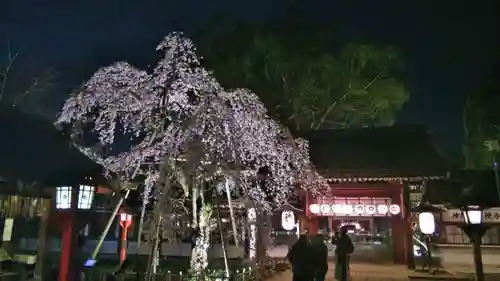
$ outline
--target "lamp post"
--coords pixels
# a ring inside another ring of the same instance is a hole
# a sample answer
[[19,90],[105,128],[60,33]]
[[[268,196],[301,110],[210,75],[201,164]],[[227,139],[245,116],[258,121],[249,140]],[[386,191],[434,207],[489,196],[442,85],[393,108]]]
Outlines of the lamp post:
[[120,213],[120,225],[122,230],[121,233],[120,254],[120,264],[122,264],[126,258],[127,254],[127,242],[128,230],[132,223],[132,215],[125,212],[121,212],[123,213]]
[[485,226],[483,222],[483,209],[479,206],[463,206],[461,210],[464,221],[462,228],[471,241],[473,245],[473,253],[475,266],[476,276],[476,281],[484,281],[484,275],[482,258],[481,247],[482,239],[488,227]]
[[436,228],[434,213],[438,213],[442,211],[439,207],[434,206],[427,201],[426,201],[413,208],[411,211],[419,213],[418,218],[418,226],[420,230],[425,236],[425,246],[427,249],[426,254],[428,266],[428,270],[433,274],[436,273],[432,271],[433,258],[432,255],[432,236],[435,232]]
[[433,213],[430,211],[424,211],[419,214],[418,220],[419,222],[419,227],[421,231],[426,237],[425,242],[427,249],[427,258],[428,262],[429,272],[432,272],[432,242],[431,238],[435,231],[435,219]]
[[60,258],[59,272],[58,281],[66,281],[70,280],[70,271],[72,251],[73,245],[75,241],[74,233],[75,223],[77,217],[76,214],[79,211],[88,211],[91,209],[95,193],[95,187],[88,185],[79,185],[75,186],[62,186],[56,188],[56,209],[60,219],[60,227],[62,231],[61,251]]

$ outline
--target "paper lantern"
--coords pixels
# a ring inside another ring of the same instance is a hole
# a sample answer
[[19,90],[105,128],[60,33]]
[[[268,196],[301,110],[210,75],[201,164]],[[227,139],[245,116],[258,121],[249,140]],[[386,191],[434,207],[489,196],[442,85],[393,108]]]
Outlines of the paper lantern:
[[387,205],[378,205],[377,208],[377,212],[382,215],[386,215],[388,211],[388,209]]
[[[77,209],[84,210],[90,210],[91,208],[95,193],[95,186],[81,185],[78,187],[77,204]],[[72,203],[73,205],[72,198],[73,186],[62,186],[56,188],[56,209],[62,210],[67,209],[71,209]]]
[[433,214],[429,212],[423,212],[421,213],[420,213],[418,218],[419,222],[419,227],[422,233],[429,235],[435,232],[435,220]]
[[343,212],[345,215],[349,215],[353,213],[353,206],[351,205],[344,205],[343,208]]
[[376,210],[376,207],[373,205],[367,205],[365,209],[366,209],[366,213],[370,215],[371,215],[375,214]]
[[393,204],[389,207],[389,212],[393,215],[397,215],[399,214],[401,210],[399,205]]
[[343,212],[343,206],[340,204],[334,204],[333,206],[332,204],[332,209],[335,214],[342,214]]
[[318,204],[311,204],[309,207],[310,212],[314,214],[318,214],[320,212],[320,208]]
[[288,210],[284,211],[283,210],[281,217],[281,221],[283,229],[289,231],[295,228],[295,219],[294,214],[292,211]]
[[363,214],[365,210],[365,209],[364,205],[356,205],[354,208],[355,213],[359,215]]
[[331,209],[329,205],[327,204],[322,204],[320,208],[321,208],[321,212],[325,214],[328,214],[329,213]]
[[462,214],[464,219],[464,223],[473,225],[476,224],[481,224],[483,219],[483,211],[481,208],[474,206],[468,206],[467,208],[462,210]]

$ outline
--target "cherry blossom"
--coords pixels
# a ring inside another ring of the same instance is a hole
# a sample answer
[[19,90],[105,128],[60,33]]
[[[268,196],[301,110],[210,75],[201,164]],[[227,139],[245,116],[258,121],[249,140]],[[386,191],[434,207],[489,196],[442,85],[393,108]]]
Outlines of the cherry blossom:
[[[308,155],[307,141],[294,139],[285,127],[269,117],[266,108],[257,95],[246,89],[224,89],[210,72],[202,67],[193,42],[176,32],[165,38],[156,49],[165,53],[152,72],[138,69],[125,62],[119,62],[100,69],[66,101],[56,123],[69,125],[75,135],[75,140],[81,150],[112,173],[124,179],[132,179],[139,173],[146,174],[148,183],[145,192],[146,199],[158,178],[158,167],[163,161],[175,159],[181,161],[177,166],[189,166],[192,172],[201,173],[206,177],[231,177],[239,190],[256,202],[265,203],[266,198],[273,198],[274,203],[285,203],[289,195],[297,185],[313,188],[320,178],[315,172]],[[256,184],[257,170],[265,166],[268,171],[264,187]],[[95,140],[91,144],[87,143],[89,139]]]

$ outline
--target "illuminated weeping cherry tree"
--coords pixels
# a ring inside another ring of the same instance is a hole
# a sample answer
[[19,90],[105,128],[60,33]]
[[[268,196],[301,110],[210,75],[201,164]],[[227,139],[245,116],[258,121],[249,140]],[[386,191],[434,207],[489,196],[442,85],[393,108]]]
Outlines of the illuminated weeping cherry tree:
[[166,109],[160,98],[151,88],[150,82],[152,75],[137,69],[125,62],[119,62],[107,67],[101,68],[83,85],[72,94],[66,101],[55,124],[68,127],[71,133],[73,142],[82,152],[105,168],[108,176],[112,176],[121,183],[132,180],[141,174],[146,176],[145,182],[144,205],[149,199],[149,192],[157,181],[159,174],[154,168],[153,164],[164,155],[164,151],[158,148],[161,138],[159,129]]
[[[206,268],[209,243],[211,207],[203,197],[207,181],[222,182],[229,201],[232,193],[248,197],[259,212],[270,210],[269,199],[279,204],[285,202],[292,191],[293,186],[299,184],[308,189],[318,178],[312,169],[307,152],[306,142],[294,140],[285,128],[268,117],[264,106],[255,94],[243,89],[227,91],[220,86],[210,73],[201,67],[192,42],[178,34],[171,34],[157,47],[166,54],[151,73],[139,70],[122,62],[98,70],[76,93],[67,100],[57,122],[67,124],[72,130],[75,143],[85,153],[122,179],[133,179],[138,174],[145,174],[144,206],[152,195],[156,198],[153,221],[158,225],[172,217],[172,183],[182,185],[185,197],[189,197],[193,203],[193,225],[201,228],[192,257],[192,270],[199,272]],[[264,166],[268,172],[263,186],[257,178],[257,171]],[[201,208],[195,205],[199,195],[202,200]],[[234,217],[231,211],[231,219],[234,227]]]
[[[256,95],[246,90],[238,90],[230,91],[220,91],[214,94],[200,93],[196,100],[205,105],[192,120],[190,129],[191,143],[197,144],[186,150],[184,163],[176,164],[188,166],[188,170],[197,174],[181,178],[197,178],[204,182],[210,180],[220,180],[229,199],[232,192],[250,199],[254,203],[249,214],[256,214],[256,207],[259,212],[270,211],[270,206],[267,200],[271,199],[275,203],[281,204],[286,202],[296,184],[308,187],[318,178],[312,171],[307,151],[307,143],[302,140],[294,140],[285,128],[268,117],[264,106]],[[210,218],[205,216],[212,214],[207,211],[206,206],[202,206],[198,221],[200,232],[192,257],[192,268],[196,271],[202,271],[207,266],[206,253],[209,246]],[[257,171],[265,166],[268,174],[265,178],[265,188],[259,185]],[[252,224],[250,233],[255,233],[256,227]],[[202,189],[199,194],[204,194]],[[235,234],[237,229],[232,229]],[[233,214],[231,220],[234,222]]]
[[[140,70],[123,61],[100,69],[66,101],[56,123],[69,127],[72,133],[72,138],[78,148],[92,159],[105,167],[111,176],[117,177],[120,181],[133,180],[139,174],[145,175],[140,232],[144,216],[144,206],[148,203],[153,186],[157,184],[159,178],[158,167],[163,159],[176,159],[190,131],[182,130],[184,121],[195,113],[197,108],[190,100],[190,92],[194,90],[211,92],[218,86],[215,82],[202,79],[212,79],[204,69],[191,67],[191,65],[199,65],[198,58],[189,52],[185,52],[184,48],[191,49],[191,41],[185,41],[176,33],[166,38],[157,48],[165,52],[165,57],[158,64],[152,73]],[[162,195],[169,195],[163,191]]]

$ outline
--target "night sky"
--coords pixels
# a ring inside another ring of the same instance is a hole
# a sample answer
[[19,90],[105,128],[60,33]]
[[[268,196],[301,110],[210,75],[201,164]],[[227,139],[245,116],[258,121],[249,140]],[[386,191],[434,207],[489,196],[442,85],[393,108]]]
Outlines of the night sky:
[[[430,1],[377,1],[371,0],[355,1],[297,0],[301,11],[297,20],[314,22],[333,18],[338,24],[339,36],[347,41],[358,39],[395,45],[403,52],[407,66],[407,84],[411,92],[411,100],[400,114],[399,122],[423,123],[434,133],[442,149],[449,151],[459,148],[462,135],[461,111],[466,94],[478,86],[494,57],[498,58],[500,53],[500,35],[496,31],[500,25],[500,20],[495,18],[495,1],[466,1],[460,6],[460,1],[432,1],[440,4],[434,4]],[[216,14],[222,14],[227,18],[249,22],[283,21],[286,17],[288,0],[260,0],[246,1],[212,0],[145,0],[139,1],[99,0],[75,1],[49,0],[40,1],[14,0],[3,0],[0,9],[0,51],[5,51],[7,42],[11,41],[11,48],[22,55],[36,59],[39,63],[56,67],[61,71],[59,91],[62,101],[71,89],[86,78],[99,67],[117,60],[128,60],[145,66],[154,63],[154,47],[169,31],[180,30],[193,33],[211,22]],[[440,2],[454,3],[453,7]]]

